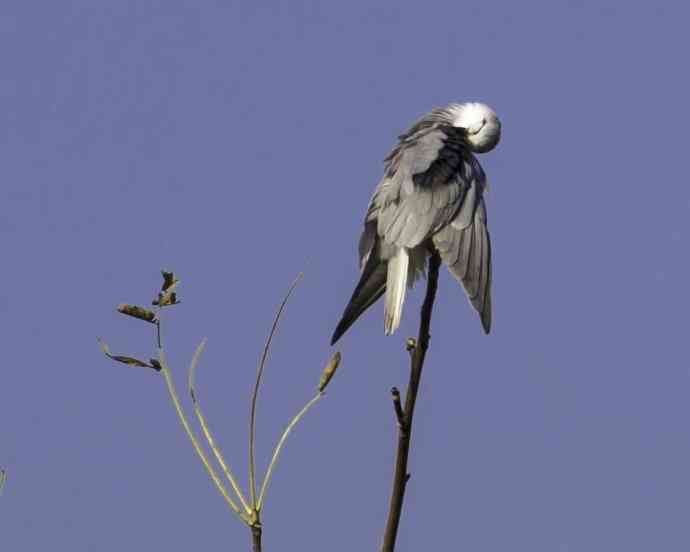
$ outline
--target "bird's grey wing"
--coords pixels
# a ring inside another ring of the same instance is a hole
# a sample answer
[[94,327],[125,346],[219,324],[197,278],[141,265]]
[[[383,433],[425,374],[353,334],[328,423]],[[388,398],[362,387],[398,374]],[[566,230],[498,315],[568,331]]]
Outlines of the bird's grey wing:
[[[368,216],[372,222],[376,219],[376,232],[386,243],[399,247],[414,248],[449,223],[457,212],[468,189],[465,178],[457,174],[466,170],[462,148],[452,135],[452,129],[437,126],[428,128],[402,140],[386,160],[386,173],[373,196]],[[365,226],[365,232],[373,232]]]
[[[332,338],[333,344],[361,314],[382,295],[391,291],[391,305],[395,302],[395,308],[387,304],[385,309],[393,321],[387,324],[387,334],[395,329],[404,297],[409,264],[408,253],[400,248],[412,249],[450,223],[461,208],[464,195],[470,188],[468,182],[471,171],[463,156],[462,145],[453,129],[425,123],[415,126],[404,136],[386,159],[384,176],[377,187],[369,204],[359,245],[360,263],[362,270],[360,281]],[[399,285],[390,289],[391,277],[389,269],[399,277],[392,280]]]
[[462,284],[470,302],[480,315],[484,331],[488,334],[491,328],[492,307],[491,302],[491,286],[492,274],[490,237],[488,230],[485,204],[478,183],[473,181],[466,199],[453,221],[433,236],[433,242],[450,271]]

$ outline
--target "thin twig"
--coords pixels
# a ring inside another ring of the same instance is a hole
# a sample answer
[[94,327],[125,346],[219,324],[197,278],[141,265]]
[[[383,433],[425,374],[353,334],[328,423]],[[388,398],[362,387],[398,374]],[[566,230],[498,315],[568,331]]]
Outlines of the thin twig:
[[290,296],[303,276],[301,272],[290,287],[278,310],[274,319],[270,333],[264,347],[260,363],[257,371],[257,375],[252,395],[250,415],[249,440],[249,483],[252,506],[257,509],[256,481],[255,474],[255,419],[257,399],[262,377],[272,340],[276,331],[280,318]]
[[267,488],[271,479],[274,467],[285,442],[289,434],[295,426],[314,404],[323,396],[323,392],[318,392],[316,396],[312,398],[292,420],[285,429],[275,449],[262,484],[256,509],[258,512],[261,509]]
[[425,299],[421,311],[421,316],[418,340],[412,352],[410,381],[407,390],[402,424],[399,423],[397,454],[392,493],[389,508],[389,514],[385,529],[382,546],[382,552],[394,552],[395,545],[403,504],[406,485],[408,478],[407,467],[414,410],[426,353],[430,337],[429,333],[431,318],[438,282],[438,273],[441,260],[437,252],[433,252],[429,260],[428,279]]
[[248,515],[251,515],[252,511],[248,504],[241,490],[214,439],[201,409],[200,403],[194,385],[194,376],[199,358],[205,347],[207,341],[205,337],[196,350],[190,365],[188,380],[188,384],[189,392],[193,402],[194,410],[204,435],[215,457]]

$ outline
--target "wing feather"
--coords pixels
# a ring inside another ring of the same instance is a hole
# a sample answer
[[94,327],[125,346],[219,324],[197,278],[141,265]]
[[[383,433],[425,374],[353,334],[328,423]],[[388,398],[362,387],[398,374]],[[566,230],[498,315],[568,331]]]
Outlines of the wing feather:
[[414,248],[452,221],[462,204],[465,191],[469,186],[466,180],[458,176],[464,164],[462,147],[453,138],[451,130],[438,125],[429,127],[415,133],[414,137],[402,141],[387,159],[387,169],[383,180],[379,185],[380,192],[374,195],[373,202],[378,223],[376,232],[385,241],[399,247]]
[[443,261],[448,267],[453,276],[462,284],[470,302],[480,315],[484,331],[489,334],[491,327],[491,285],[492,277],[490,237],[488,232],[485,205],[481,197],[475,209],[472,224],[462,227],[453,223],[447,226],[433,237],[433,241],[440,254]]

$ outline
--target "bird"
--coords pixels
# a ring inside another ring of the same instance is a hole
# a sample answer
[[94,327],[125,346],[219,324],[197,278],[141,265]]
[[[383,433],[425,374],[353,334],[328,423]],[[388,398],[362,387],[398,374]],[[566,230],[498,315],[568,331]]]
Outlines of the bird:
[[492,318],[491,293],[492,272],[490,240],[484,194],[487,188],[487,177],[475,154],[487,153],[495,148],[501,138],[501,123],[494,110],[482,102],[465,102],[434,109],[420,118],[403,134],[398,137],[398,142],[384,160],[383,176],[375,190],[367,208],[359,244],[360,279],[332,336],[331,345],[335,344],[360,316],[384,294],[384,333],[389,336],[399,327],[407,289],[425,274],[426,261],[430,255],[438,253],[442,262],[462,285],[470,302],[479,315],[484,332],[490,333]]

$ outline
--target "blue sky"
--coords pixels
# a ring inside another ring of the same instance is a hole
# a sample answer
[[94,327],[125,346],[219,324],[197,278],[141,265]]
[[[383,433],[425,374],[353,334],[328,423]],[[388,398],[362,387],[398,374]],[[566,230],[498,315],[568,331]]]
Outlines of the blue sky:
[[[0,9],[0,158],[0,238],[3,254],[0,300],[3,370],[0,388],[0,463],[9,473],[0,504],[0,538],[7,550],[176,550],[249,547],[249,533],[228,511],[193,455],[157,374],[107,362],[95,342],[103,334],[114,351],[143,357],[153,350],[149,329],[114,312],[118,302],[149,302],[165,267],[180,274],[183,304],[170,312],[165,333],[177,381],[184,388],[185,367],[202,336],[210,340],[196,380],[211,424],[232,465],[246,481],[246,431],[250,390],[259,354],[276,306],[297,272],[306,271],[275,342],[260,404],[257,454],[263,466],[288,418],[309,398],[330,351],[328,340],[357,279],[356,245],[366,205],[395,137],[423,112],[452,101],[485,100],[503,119],[503,141],[481,160],[492,186],[487,201],[494,256],[494,327],[487,338],[457,283],[443,271],[415,424],[410,483],[397,548],[543,552],[689,550],[690,380],[687,341],[690,211],[686,169],[688,7],[676,2],[380,2],[82,1],[4,2]],[[264,549],[377,549],[387,509],[396,431],[388,390],[408,380],[404,338],[416,333],[421,287],[410,294],[401,329],[394,337],[383,337],[381,304],[370,310],[339,343],[344,362],[326,397],[295,432],[278,467],[264,513]]]

